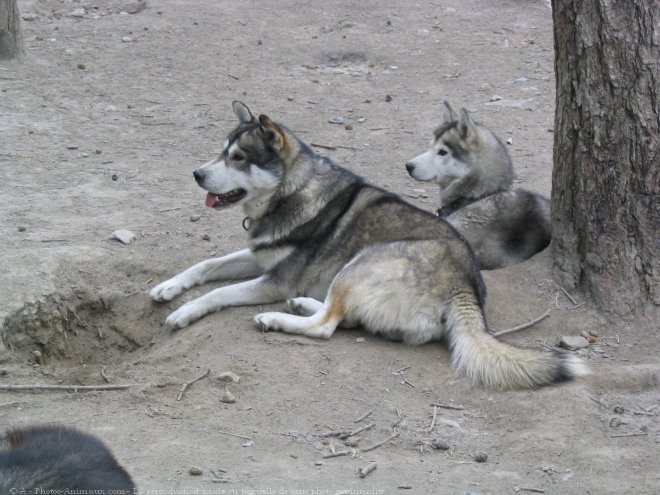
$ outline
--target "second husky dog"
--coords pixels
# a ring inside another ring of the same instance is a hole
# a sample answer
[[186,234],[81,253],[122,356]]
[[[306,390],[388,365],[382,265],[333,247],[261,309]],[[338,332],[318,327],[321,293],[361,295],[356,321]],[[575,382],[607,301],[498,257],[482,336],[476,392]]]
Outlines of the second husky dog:
[[485,288],[470,247],[446,221],[408,204],[397,196],[364,182],[361,178],[314,153],[288,130],[262,114],[257,120],[243,103],[232,103],[239,123],[225,141],[221,155],[193,172],[197,183],[208,192],[205,205],[217,209],[241,203],[247,218],[248,248],[216,259],[201,262],[151,290],[152,299],[167,302],[193,286],[215,280],[247,278],[251,279],[216,289],[181,306],[166,319],[171,327],[182,328],[211,312],[231,306],[268,304],[287,299],[289,307],[300,315],[273,312],[259,314],[254,318],[262,329],[283,331],[315,338],[330,339],[338,326],[362,325],[367,331],[414,345],[442,339],[448,343],[454,368],[478,384],[492,388],[529,388],[572,379],[587,372],[582,363],[570,354],[519,349],[501,342],[488,333],[483,310]]
[[46,493],[101,493],[121,495],[134,495],[136,487],[129,474],[121,467],[107,447],[96,437],[68,427],[48,425],[26,427],[9,430],[4,436],[6,450],[0,449],[0,494],[17,494],[34,495]]
[[494,269],[513,265],[527,259],[547,247],[551,239],[550,202],[547,198],[523,189],[510,190],[513,180],[513,167],[505,146],[488,128],[473,121],[464,108],[457,117],[446,101],[443,107],[442,121],[435,131],[430,150],[407,162],[406,169],[415,180],[435,182],[441,187],[438,212],[464,236],[471,246],[482,269]]

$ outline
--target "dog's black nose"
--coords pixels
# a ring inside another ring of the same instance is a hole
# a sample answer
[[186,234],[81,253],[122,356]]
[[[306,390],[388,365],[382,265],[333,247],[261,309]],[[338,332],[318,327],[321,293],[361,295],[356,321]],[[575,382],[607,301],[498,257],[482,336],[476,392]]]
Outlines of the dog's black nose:
[[415,165],[411,163],[413,162],[407,162],[405,165],[406,168],[409,174],[413,174],[412,173],[415,167]]
[[196,169],[193,173],[194,176],[196,181],[201,186],[205,177],[205,173],[204,171],[200,169]]

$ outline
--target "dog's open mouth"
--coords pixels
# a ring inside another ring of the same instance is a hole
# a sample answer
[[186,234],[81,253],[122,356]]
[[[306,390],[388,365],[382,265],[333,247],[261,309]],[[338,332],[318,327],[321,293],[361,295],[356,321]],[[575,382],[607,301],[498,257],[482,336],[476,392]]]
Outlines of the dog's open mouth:
[[235,189],[223,194],[217,195],[209,192],[206,198],[205,205],[208,207],[221,208],[239,201],[246,196],[247,192],[243,189]]

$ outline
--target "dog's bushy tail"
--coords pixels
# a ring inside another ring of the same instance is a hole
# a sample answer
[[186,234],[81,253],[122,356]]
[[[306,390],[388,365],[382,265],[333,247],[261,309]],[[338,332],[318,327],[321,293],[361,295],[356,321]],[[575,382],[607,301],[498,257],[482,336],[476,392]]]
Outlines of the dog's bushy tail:
[[467,376],[476,384],[493,389],[516,389],[533,388],[554,383],[565,382],[590,373],[585,365],[577,358],[569,354],[558,351],[548,353],[519,348],[503,343],[488,333],[485,320],[482,311],[472,294],[457,295],[450,304],[446,314],[447,320],[448,339],[453,365],[458,372]]

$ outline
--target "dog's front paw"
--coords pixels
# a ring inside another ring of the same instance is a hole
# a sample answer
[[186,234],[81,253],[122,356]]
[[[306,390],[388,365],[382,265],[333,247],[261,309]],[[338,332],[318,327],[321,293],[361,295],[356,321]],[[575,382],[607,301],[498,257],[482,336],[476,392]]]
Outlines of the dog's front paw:
[[153,301],[164,302],[171,301],[182,293],[188,288],[181,280],[175,277],[155,286],[150,292],[150,296]]
[[258,314],[254,317],[254,321],[256,322],[258,326],[263,332],[276,331],[280,329],[277,321],[278,317],[277,318],[278,313],[274,312],[267,312]]
[[198,308],[194,301],[191,302],[187,303],[169,315],[166,321],[167,326],[173,329],[183,329],[206,314]]

